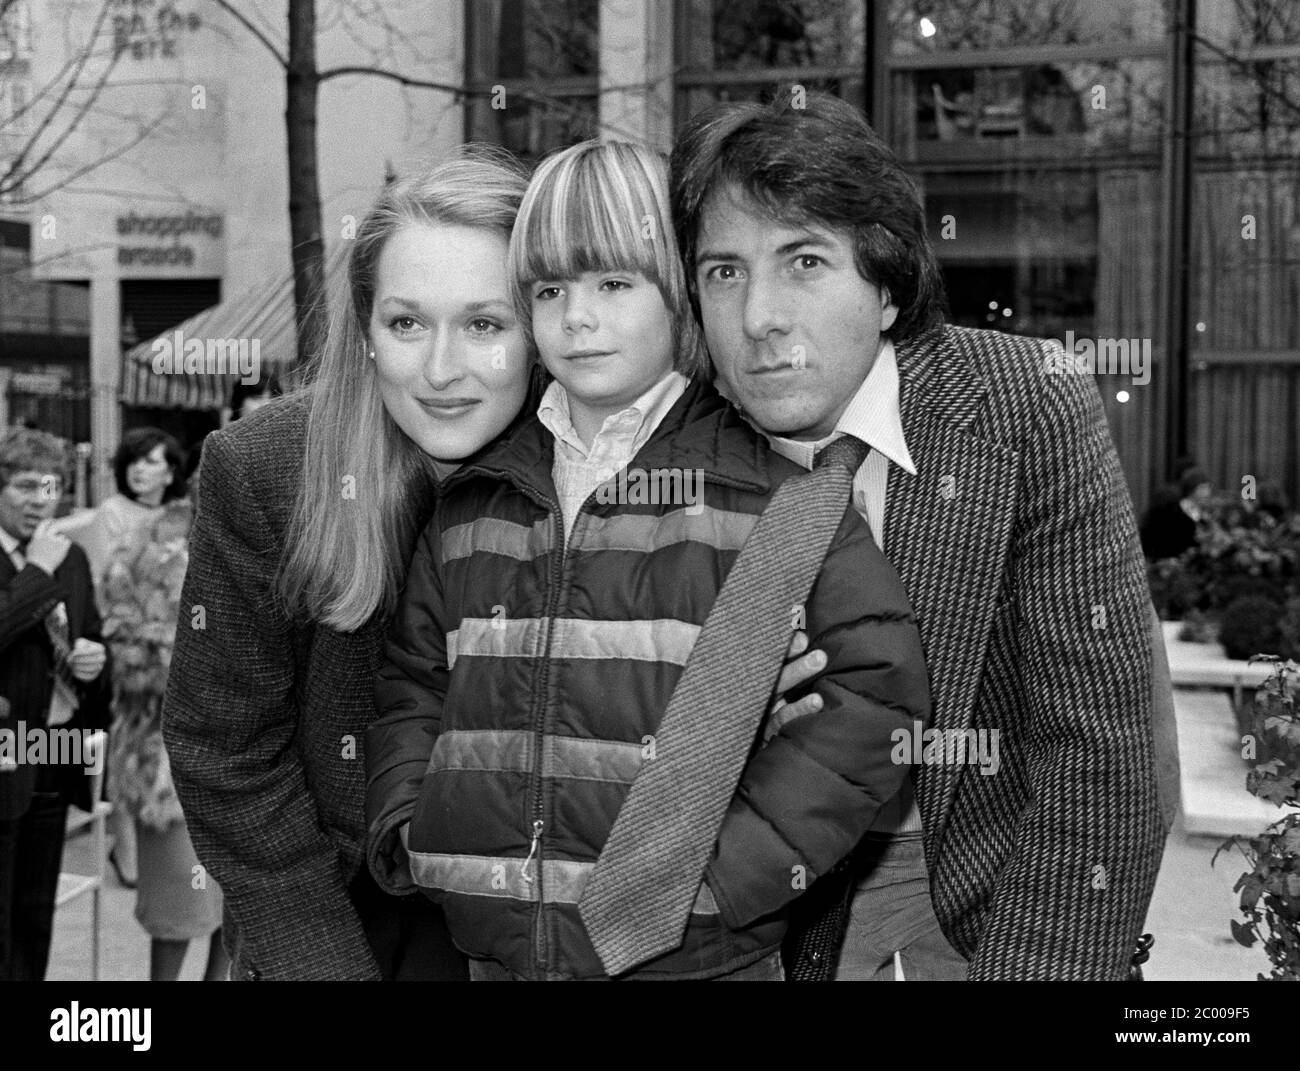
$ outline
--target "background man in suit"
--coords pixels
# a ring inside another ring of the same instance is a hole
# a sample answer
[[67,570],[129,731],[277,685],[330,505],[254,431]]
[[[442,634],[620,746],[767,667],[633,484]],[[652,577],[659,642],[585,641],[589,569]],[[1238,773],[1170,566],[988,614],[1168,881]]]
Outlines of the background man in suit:
[[[1149,597],[1132,509],[1092,376],[1046,374],[1043,342],[942,325],[942,282],[915,187],[858,111],[842,101],[811,93],[804,101],[726,104],[693,119],[678,138],[672,166],[674,220],[720,387],[784,454],[811,467],[814,451],[841,434],[854,434],[874,448],[855,478],[854,501],[903,578],[919,623],[932,683],[934,730],[982,743],[977,765],[975,748],[932,751],[856,853],[838,978],[1124,978],[1150,900],[1163,843],[1153,759]],[[833,963],[838,933],[821,919],[800,952],[808,960]],[[795,976],[817,976],[817,962],[791,964]]]
[[[55,728],[83,731],[107,727],[108,672],[88,562],[83,551],[63,535],[48,530],[66,478],[66,455],[61,440],[42,432],[20,428],[0,440],[0,679],[0,728],[27,735]],[[42,980],[46,971],[68,803],[90,808],[85,765],[0,761],[0,980]]]

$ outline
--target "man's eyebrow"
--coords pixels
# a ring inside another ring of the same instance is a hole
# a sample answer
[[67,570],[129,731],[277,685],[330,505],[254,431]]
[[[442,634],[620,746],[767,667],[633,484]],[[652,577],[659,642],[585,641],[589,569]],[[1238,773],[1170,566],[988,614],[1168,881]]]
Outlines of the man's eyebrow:
[[835,247],[833,242],[826,237],[813,232],[804,232],[792,240],[783,244],[778,248],[777,253],[783,255],[794,252],[801,248],[809,246],[824,249],[831,249]]
[[[829,238],[810,231],[801,233],[791,240],[778,247],[776,251],[777,255],[787,255],[800,249],[809,246],[821,249],[832,249],[836,247]],[[697,265],[709,260],[728,261],[735,261],[743,259],[739,254],[728,251],[718,251],[705,249],[697,252],[695,259]]]
[[738,260],[742,258],[736,253],[725,251],[701,250],[697,252],[695,259],[696,265],[709,260],[719,260],[723,261]]

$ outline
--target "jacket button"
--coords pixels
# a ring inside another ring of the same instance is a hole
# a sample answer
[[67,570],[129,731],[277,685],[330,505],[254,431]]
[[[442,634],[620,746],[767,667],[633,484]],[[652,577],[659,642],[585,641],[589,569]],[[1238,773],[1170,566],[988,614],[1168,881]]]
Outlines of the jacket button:
[[810,954],[810,959],[814,962],[818,962],[822,957],[822,951],[812,951]]

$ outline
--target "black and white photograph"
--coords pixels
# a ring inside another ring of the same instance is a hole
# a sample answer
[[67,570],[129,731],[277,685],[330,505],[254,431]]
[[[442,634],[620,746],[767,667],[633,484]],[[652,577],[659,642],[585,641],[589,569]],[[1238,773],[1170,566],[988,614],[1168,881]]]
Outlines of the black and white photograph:
[[[988,1020],[1073,993],[1098,1051],[1259,1050],[1270,987],[1223,985],[1300,980],[1300,41],[1297,0],[0,0],[0,981],[44,982],[38,1038],[146,1050],[161,1020],[207,1033],[216,1023],[148,981],[413,981],[1142,982],[1142,987],[919,990]],[[383,1008],[382,990],[288,989],[289,997]],[[916,1007],[916,990],[873,991],[885,1017]],[[216,1006],[275,1014],[244,986]]]

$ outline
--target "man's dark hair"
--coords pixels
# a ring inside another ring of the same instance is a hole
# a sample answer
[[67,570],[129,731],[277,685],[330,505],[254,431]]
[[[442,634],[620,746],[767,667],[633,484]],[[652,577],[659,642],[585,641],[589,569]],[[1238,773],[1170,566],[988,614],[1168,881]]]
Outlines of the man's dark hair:
[[856,266],[866,280],[886,290],[899,311],[894,325],[883,334],[900,343],[942,323],[945,303],[942,275],[927,235],[921,199],[914,183],[857,108],[823,93],[806,93],[795,108],[793,92],[780,94],[770,105],[751,102],[718,104],[690,119],[679,134],[671,159],[671,195],[673,220],[686,268],[692,304],[699,315],[694,265],[704,208],[711,195],[733,185],[776,220],[798,224],[812,223],[851,232]]
[[179,443],[172,435],[155,427],[137,427],[126,432],[115,454],[113,464],[117,488],[121,494],[133,500],[137,497],[130,489],[127,477],[127,470],[134,461],[147,457],[160,443],[164,448],[164,456],[172,471],[173,481],[164,491],[163,502],[185,497],[187,486],[185,471],[185,455]]

